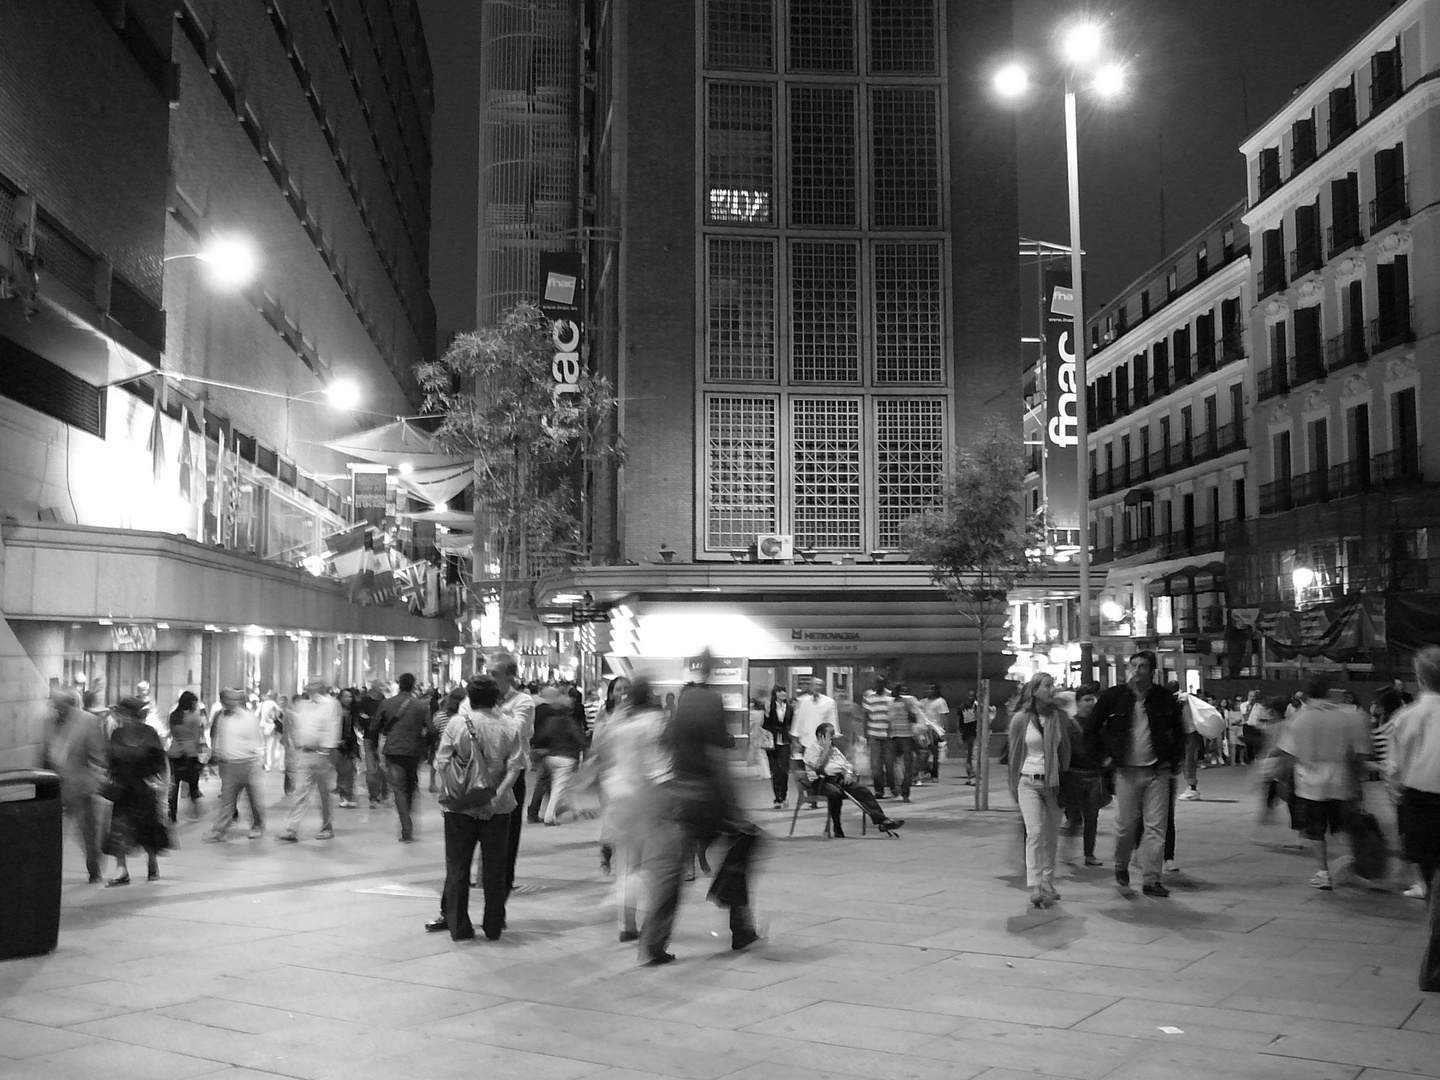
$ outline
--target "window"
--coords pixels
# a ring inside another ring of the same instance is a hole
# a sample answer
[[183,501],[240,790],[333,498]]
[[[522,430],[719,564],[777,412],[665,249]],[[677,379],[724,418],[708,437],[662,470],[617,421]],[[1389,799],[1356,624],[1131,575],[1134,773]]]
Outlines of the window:
[[711,68],[749,70],[774,70],[774,25],[773,0],[708,0],[706,30],[706,65]]
[[945,461],[944,404],[940,399],[911,397],[907,398],[880,398],[876,400],[876,436],[878,525],[877,542],[880,548],[892,549],[902,547],[902,526],[906,520],[937,503],[941,494]]
[[1400,454],[1403,460],[1413,463],[1418,461],[1419,441],[1416,391],[1412,386],[1391,395],[1392,431],[1394,449]]
[[795,86],[790,89],[790,168],[791,222],[798,226],[854,227],[857,223],[857,148],[854,89],[845,87]]
[[1265,230],[1262,236],[1262,268],[1259,281],[1259,289],[1261,298],[1284,287],[1286,283],[1283,228],[1278,228]]
[[777,471],[778,448],[776,399],[767,397],[710,396],[706,402],[706,472],[707,480],[706,543],[709,548],[726,549],[748,546],[757,534],[775,532],[778,526]]
[[878,228],[935,228],[940,222],[939,108],[937,91],[926,88],[876,88],[871,97],[872,164],[871,207],[873,225]]
[[1195,255],[1197,280],[1202,280],[1208,275],[1208,245],[1202,242],[1199,247]]
[[858,252],[855,244],[847,242],[796,242],[791,246],[791,376],[794,381],[856,383],[860,378]]
[[1320,305],[1296,310],[1294,314],[1294,367],[1296,384],[1313,380],[1323,376]]
[[1141,292],[1141,319],[1148,318],[1151,313],[1151,303],[1148,289]]
[[1258,157],[1259,170],[1258,175],[1258,184],[1259,194],[1262,199],[1280,187],[1281,181],[1279,149],[1276,147],[1269,147],[1261,150]]
[[939,244],[877,242],[873,250],[873,283],[875,299],[875,380],[881,383],[943,383],[944,311],[942,252]]
[[0,336],[0,366],[5,374],[0,383],[0,395],[70,426],[104,439],[106,426],[106,393],[6,337]]
[[800,547],[827,550],[858,550],[861,546],[861,489],[860,404],[858,398],[793,398],[791,444],[793,471],[793,520],[796,543]]
[[1295,241],[1296,245],[1293,258],[1293,274],[1298,275],[1318,268],[1322,260],[1319,240],[1320,232],[1320,205],[1318,200],[1312,204],[1298,206],[1295,211]]
[[1291,445],[1291,435],[1289,431],[1283,431],[1276,434],[1273,438],[1273,474],[1277,483],[1287,484],[1292,474]]
[[1329,120],[1328,131],[1329,143],[1332,147],[1336,142],[1355,130],[1357,123],[1357,115],[1354,83],[1353,77],[1348,83],[1331,91],[1329,95]]
[[1247,506],[1246,483],[1245,478],[1239,478],[1234,480],[1232,485],[1233,519],[1237,521],[1245,520],[1248,513]]
[[1403,86],[1400,49],[1398,43],[1390,49],[1376,53],[1371,60],[1370,110],[1372,115],[1381,110],[1400,96]]
[[1224,260],[1228,261],[1235,256],[1236,248],[1236,233],[1233,225],[1226,225],[1222,234]]
[[938,67],[937,48],[939,33],[936,18],[934,0],[886,0],[871,5],[870,24],[870,69],[872,74],[933,74]]
[[708,255],[707,295],[707,377],[713,380],[768,382],[776,379],[775,346],[775,248],[771,241],[712,237],[707,239]]
[[1310,472],[1317,475],[1327,474],[1330,466],[1328,420],[1322,417],[1308,424],[1310,467]]
[[1377,352],[1413,339],[1410,317],[1410,288],[1407,256],[1399,255],[1391,262],[1377,265],[1377,317],[1374,322],[1373,347]]
[[707,87],[707,219],[714,224],[769,224],[773,222],[774,148],[774,91],[768,84],[710,83]]
[[1178,279],[1178,269],[1172,268],[1168,271],[1166,281],[1167,297],[1173,299],[1177,294],[1179,290]]
[[1229,386],[1231,422],[1236,428],[1237,438],[1244,423],[1244,394],[1243,383],[1236,382]]
[[1331,182],[1332,224],[1329,233],[1330,258],[1359,244],[1361,240],[1361,233],[1358,174],[1350,173],[1345,176]]
[[1377,230],[1408,215],[1408,203],[1406,187],[1403,143],[1393,147],[1376,151],[1374,168],[1376,189],[1376,197],[1371,206],[1371,229]]
[[1314,116],[1312,111],[1310,115],[1295,122],[1292,126],[1292,174],[1300,171],[1316,159],[1317,151]]
[[792,71],[811,72],[850,72],[855,70],[856,60],[854,0],[789,0],[789,66]]

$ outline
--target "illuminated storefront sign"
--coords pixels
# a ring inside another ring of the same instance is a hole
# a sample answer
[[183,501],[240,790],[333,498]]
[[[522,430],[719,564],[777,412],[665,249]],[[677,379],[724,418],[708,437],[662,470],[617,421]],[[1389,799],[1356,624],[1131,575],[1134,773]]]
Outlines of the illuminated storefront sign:
[[1069,274],[1049,270],[1045,276],[1045,369],[1046,373],[1045,494],[1051,529],[1073,531],[1080,529],[1078,497],[1078,410],[1081,406],[1077,384],[1075,343],[1073,337],[1074,295]]

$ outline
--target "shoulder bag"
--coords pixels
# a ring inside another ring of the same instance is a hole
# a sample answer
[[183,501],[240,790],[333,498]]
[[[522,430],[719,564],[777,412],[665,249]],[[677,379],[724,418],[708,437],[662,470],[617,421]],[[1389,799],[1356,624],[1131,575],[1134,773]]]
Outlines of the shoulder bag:
[[467,760],[454,753],[439,780],[438,802],[447,812],[460,812],[482,810],[488,807],[495,798],[496,790],[490,779],[487,761],[481,749],[477,734],[470,717],[462,716],[472,741],[472,751]]

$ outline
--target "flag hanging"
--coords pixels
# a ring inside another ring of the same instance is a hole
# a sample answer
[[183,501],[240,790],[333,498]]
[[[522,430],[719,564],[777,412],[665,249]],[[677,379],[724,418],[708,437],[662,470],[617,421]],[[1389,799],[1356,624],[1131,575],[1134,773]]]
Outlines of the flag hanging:
[[371,528],[368,523],[362,523],[352,528],[326,537],[322,541],[337,575],[342,580],[348,580],[357,576],[363,571],[366,542]]
[[162,425],[162,418],[165,406],[165,381],[161,375],[153,400],[152,421],[147,446],[152,458],[152,471],[154,479],[158,481],[162,479],[165,469],[165,464]]

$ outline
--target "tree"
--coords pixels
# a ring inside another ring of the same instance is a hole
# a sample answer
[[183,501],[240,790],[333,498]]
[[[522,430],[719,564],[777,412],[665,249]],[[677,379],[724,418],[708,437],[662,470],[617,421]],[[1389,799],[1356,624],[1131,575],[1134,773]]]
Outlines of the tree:
[[[607,379],[584,371],[574,392],[557,394],[552,365],[556,351],[550,322],[533,303],[521,303],[504,314],[497,325],[457,336],[440,360],[419,366],[416,376],[425,395],[425,409],[441,418],[433,443],[444,452],[473,457],[476,476],[475,500],[499,563],[499,575],[476,574],[477,593],[494,592],[502,620],[528,615],[530,587],[541,572],[576,562],[585,555],[583,494],[588,476],[601,464],[620,461],[623,450],[607,432],[618,404]],[[480,557],[482,535],[477,532],[476,556]]]
[[932,579],[975,624],[978,632],[976,667],[979,776],[976,787],[976,809],[988,809],[989,685],[983,674],[984,645],[989,628],[1004,626],[1008,594],[1020,580],[1036,572],[1045,537],[1043,515],[1027,515],[1023,503],[1026,468],[1021,445],[1013,433],[996,423],[986,428],[979,441],[957,454],[939,506],[905,522],[905,539],[913,559],[930,565]]

